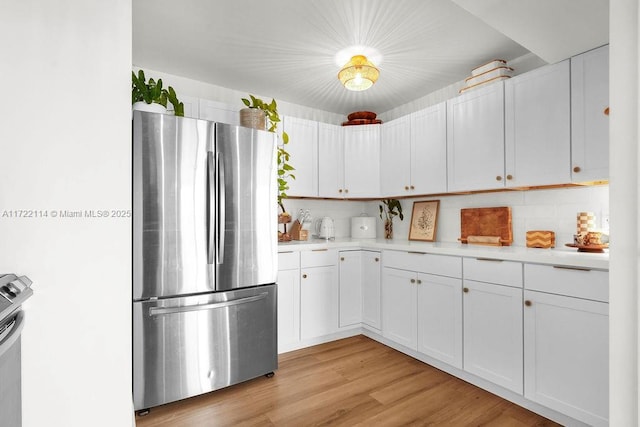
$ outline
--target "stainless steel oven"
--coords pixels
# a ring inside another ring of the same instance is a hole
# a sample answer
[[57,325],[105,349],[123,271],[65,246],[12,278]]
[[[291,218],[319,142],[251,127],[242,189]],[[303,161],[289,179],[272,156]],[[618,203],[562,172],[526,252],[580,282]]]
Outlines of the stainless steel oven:
[[30,288],[31,282],[26,276],[18,277],[12,274],[2,274],[0,278],[0,424],[4,427],[20,427],[22,423],[21,404],[21,344],[20,340],[25,320],[25,315],[21,308],[22,303],[34,293]]

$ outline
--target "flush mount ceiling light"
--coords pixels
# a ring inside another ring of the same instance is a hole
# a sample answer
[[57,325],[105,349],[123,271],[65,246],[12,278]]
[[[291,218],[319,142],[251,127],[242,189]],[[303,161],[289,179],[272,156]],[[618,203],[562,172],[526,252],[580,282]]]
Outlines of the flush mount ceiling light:
[[346,65],[342,68],[338,74],[338,78],[347,90],[360,91],[370,88],[377,80],[379,76],[379,71],[372,62],[371,62],[363,55],[354,55]]

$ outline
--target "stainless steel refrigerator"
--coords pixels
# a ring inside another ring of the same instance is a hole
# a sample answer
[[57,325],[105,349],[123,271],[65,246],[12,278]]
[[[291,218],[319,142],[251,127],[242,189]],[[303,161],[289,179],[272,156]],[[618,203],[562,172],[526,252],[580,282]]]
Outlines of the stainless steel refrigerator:
[[221,123],[136,111],[133,120],[133,382],[134,407],[137,411],[204,393],[272,372],[277,369],[276,288],[277,227],[275,134]]

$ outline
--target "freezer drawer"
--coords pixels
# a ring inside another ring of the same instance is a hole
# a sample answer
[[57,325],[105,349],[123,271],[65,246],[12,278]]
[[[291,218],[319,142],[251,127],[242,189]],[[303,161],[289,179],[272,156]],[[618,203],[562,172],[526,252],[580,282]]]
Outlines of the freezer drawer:
[[277,369],[276,284],[196,296],[137,302],[133,302],[133,360],[134,404],[135,410],[144,409],[208,392],[272,372]]

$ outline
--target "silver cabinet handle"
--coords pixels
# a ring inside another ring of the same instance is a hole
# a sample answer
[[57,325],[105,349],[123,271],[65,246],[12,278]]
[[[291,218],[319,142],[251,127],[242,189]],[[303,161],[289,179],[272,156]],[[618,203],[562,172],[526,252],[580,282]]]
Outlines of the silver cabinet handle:
[[582,267],[578,267],[560,266],[554,265],[553,268],[560,269],[570,270],[585,271],[591,271],[591,269],[589,268]]
[[416,251],[407,251],[408,254],[415,254],[420,255],[424,255],[427,253]]
[[219,302],[198,305],[175,307],[169,307],[165,308],[159,307],[153,307],[149,309],[149,313],[151,316],[172,314],[204,310],[209,310],[233,306],[257,301],[265,299],[269,293],[265,292],[258,295],[254,296]]
[[504,261],[500,259],[482,258],[476,258],[476,260],[481,261],[499,262],[503,262]]
[[328,251],[328,248],[323,248],[325,249],[312,249],[313,252],[321,252]]

